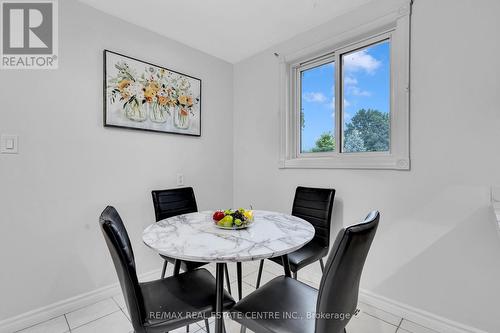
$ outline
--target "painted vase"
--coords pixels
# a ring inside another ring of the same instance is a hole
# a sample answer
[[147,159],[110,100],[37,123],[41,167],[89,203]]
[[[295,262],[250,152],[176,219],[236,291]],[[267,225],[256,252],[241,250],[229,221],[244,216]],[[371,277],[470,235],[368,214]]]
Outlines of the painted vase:
[[125,114],[127,118],[133,121],[142,122],[146,120],[147,116],[147,111],[145,107],[138,102],[129,102],[125,107]]
[[177,107],[174,114],[174,124],[176,128],[181,129],[188,129],[190,125],[190,113],[188,109],[183,107]]
[[155,103],[149,104],[151,103],[147,103],[149,111],[149,116],[151,120],[152,121],[158,123],[164,123],[167,121],[169,113],[167,108],[159,105],[160,104]]

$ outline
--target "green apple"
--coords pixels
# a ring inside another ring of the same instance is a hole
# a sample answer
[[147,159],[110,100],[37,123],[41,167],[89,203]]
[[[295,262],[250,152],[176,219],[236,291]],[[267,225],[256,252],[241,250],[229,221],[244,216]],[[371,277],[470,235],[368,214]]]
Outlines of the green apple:
[[235,219],[234,222],[237,226],[240,226],[242,224],[242,220],[240,219]]

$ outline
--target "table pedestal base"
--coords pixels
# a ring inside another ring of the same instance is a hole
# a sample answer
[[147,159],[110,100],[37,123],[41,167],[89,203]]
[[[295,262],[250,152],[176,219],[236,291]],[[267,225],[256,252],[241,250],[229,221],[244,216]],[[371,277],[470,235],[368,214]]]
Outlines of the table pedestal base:
[[215,333],[223,333],[224,329],[223,315],[223,296],[224,288],[223,290],[224,280],[224,263],[216,263],[216,293],[215,316]]

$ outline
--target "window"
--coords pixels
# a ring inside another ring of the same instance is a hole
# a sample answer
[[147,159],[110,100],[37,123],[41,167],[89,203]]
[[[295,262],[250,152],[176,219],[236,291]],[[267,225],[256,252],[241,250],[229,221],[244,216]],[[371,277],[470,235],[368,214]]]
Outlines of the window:
[[335,150],[335,124],[332,120],[334,117],[334,100],[335,92],[334,88],[335,80],[335,64],[333,60],[328,59],[321,62],[312,64],[300,70],[300,84],[301,90],[299,98],[300,98],[300,153],[307,153],[330,152]]
[[341,55],[342,67],[342,87],[341,91],[342,97],[342,152],[348,153],[363,152],[390,152],[390,40],[383,41]]
[[385,25],[382,31],[361,34],[358,38],[349,38],[348,42],[340,42],[334,47],[304,56],[291,56],[283,58],[282,69],[284,84],[284,100],[282,104],[282,128],[281,167],[302,168],[342,168],[409,169],[409,88],[409,14],[394,21],[394,26],[389,28]]

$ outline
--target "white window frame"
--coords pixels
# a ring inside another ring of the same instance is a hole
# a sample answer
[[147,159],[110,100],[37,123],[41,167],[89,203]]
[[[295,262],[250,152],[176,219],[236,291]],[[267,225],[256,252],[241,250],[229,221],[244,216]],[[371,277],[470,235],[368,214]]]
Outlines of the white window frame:
[[[280,120],[281,124],[280,135],[280,168],[337,168],[410,170],[409,143],[409,82],[410,30],[410,5],[378,21],[332,39],[320,45],[298,53],[281,57],[280,66],[282,87],[281,91]],[[335,151],[330,152],[302,153],[300,145],[301,127],[300,119],[301,87],[300,72],[333,61],[335,65],[335,137],[342,136],[342,109],[343,105],[342,89],[341,55],[384,41],[390,40],[390,129],[390,150],[386,152],[341,152],[341,140],[336,140]]]

